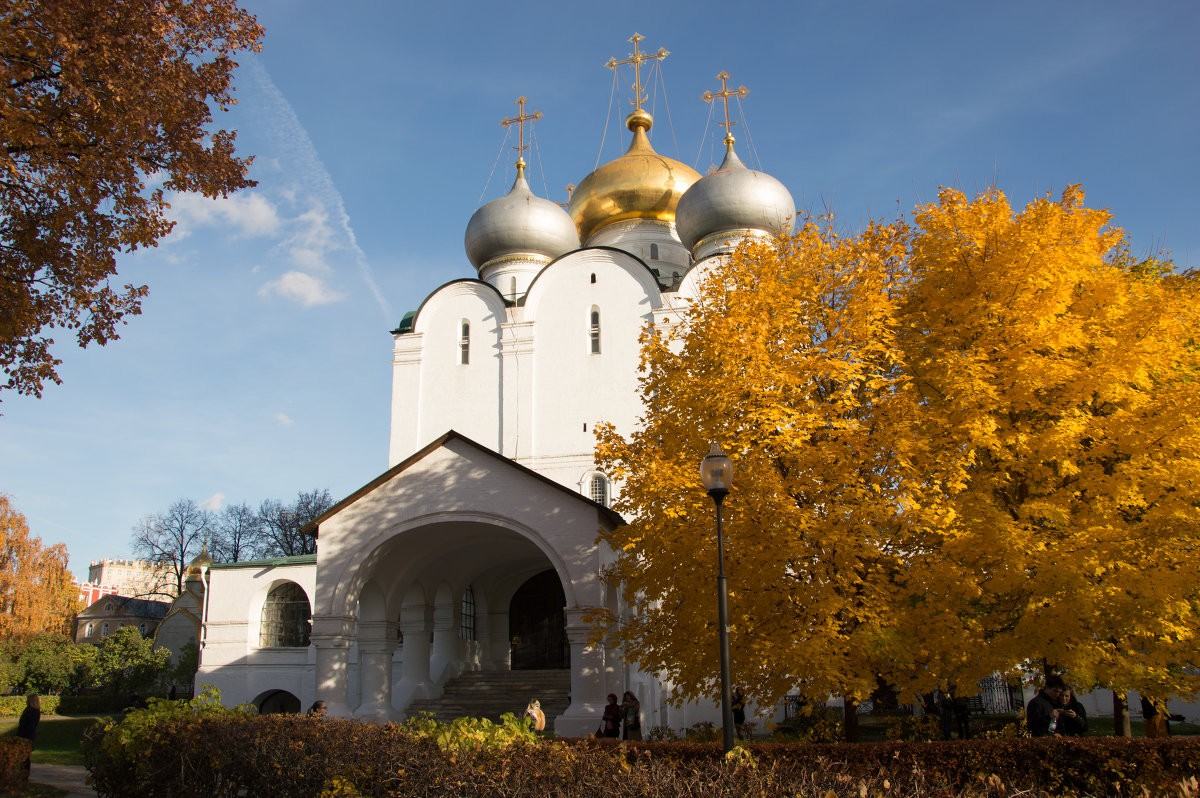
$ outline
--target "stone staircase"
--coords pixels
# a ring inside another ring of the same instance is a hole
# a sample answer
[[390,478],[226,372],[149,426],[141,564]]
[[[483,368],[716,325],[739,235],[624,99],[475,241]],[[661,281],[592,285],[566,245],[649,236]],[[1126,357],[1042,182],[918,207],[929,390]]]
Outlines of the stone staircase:
[[547,719],[547,729],[552,728],[553,720],[569,707],[570,671],[565,669],[550,670],[478,671],[467,672],[447,682],[442,697],[412,701],[405,712],[410,717],[422,712],[432,713],[436,719],[447,723],[461,717],[482,717],[498,722],[504,713],[509,712],[520,717],[530,699],[537,698]]

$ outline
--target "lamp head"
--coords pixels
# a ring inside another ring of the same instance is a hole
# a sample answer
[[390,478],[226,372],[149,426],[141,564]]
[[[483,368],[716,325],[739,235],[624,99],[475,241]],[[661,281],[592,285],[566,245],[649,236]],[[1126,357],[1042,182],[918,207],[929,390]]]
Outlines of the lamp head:
[[709,495],[718,501],[728,494],[732,484],[733,470],[732,462],[724,455],[719,444],[713,442],[710,451],[703,459],[700,468],[701,479]]

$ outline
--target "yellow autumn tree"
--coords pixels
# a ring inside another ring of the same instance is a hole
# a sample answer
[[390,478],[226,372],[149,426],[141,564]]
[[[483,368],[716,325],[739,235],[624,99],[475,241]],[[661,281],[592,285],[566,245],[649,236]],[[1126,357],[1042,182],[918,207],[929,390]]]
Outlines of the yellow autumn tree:
[[[996,666],[1033,660],[1065,670],[1080,687],[1134,688],[1155,696],[1194,695],[1200,686],[1195,669],[1200,619],[1200,400],[1197,343],[1200,315],[1195,274],[1175,274],[1165,262],[1133,260],[1107,212],[1086,208],[1081,189],[1071,186],[1058,200],[1040,199],[1015,214],[1002,193],[992,190],[970,201],[960,191],[943,190],[938,203],[918,208],[910,251],[913,287],[904,306],[900,346],[929,424],[926,446],[956,472],[952,523],[933,566],[960,579],[960,612],[982,663]],[[922,640],[931,627],[915,624],[914,640]],[[945,599],[932,589],[925,598],[932,605]]]
[[930,690],[915,653],[904,651],[895,618],[904,604],[909,558],[928,547],[925,517],[936,512],[936,501],[924,499],[925,462],[910,426],[918,413],[897,349],[898,308],[907,284],[904,225],[875,225],[858,237],[840,238],[829,219],[808,220],[793,238],[745,246],[726,263],[717,263],[684,322],[668,334],[644,334],[641,388],[646,404],[645,426],[626,439],[607,426],[598,431],[597,462],[623,486],[615,507],[633,521],[606,537],[618,556],[607,577],[621,588],[631,615],[618,623],[607,617],[600,625],[648,670],[667,675],[683,696],[715,695],[717,651],[713,504],[699,483],[698,464],[710,441],[719,441],[734,462],[737,476],[726,504],[726,547],[734,675],[749,695],[766,704],[797,690],[819,700],[832,693],[861,699],[884,680]]
[[1079,687],[1142,688],[1156,696],[1194,694],[1199,472],[1195,279],[1152,261],[1134,263],[1106,213],[1084,208],[1082,192],[1072,187],[1059,200],[1041,199],[1015,214],[998,190],[970,199],[949,189],[907,223],[873,224],[862,234],[839,238],[830,220],[807,221],[793,238],[744,246],[725,263],[716,263],[682,325],[643,337],[641,390],[646,406],[642,427],[625,438],[608,426],[598,430],[597,463],[622,483],[616,506],[632,523],[605,536],[616,556],[606,578],[621,588],[628,618],[598,618],[597,634],[624,645],[643,668],[669,676],[682,697],[715,696],[717,652],[713,507],[699,482],[698,464],[711,440],[723,444],[737,472],[725,511],[734,679],[762,704],[796,691],[819,700],[830,694],[861,698],[882,681],[910,698],[938,687],[970,692],[981,676],[1043,661],[1068,671]]
[[0,641],[24,641],[45,632],[70,634],[79,608],[78,592],[72,584],[66,547],[62,544],[44,547],[39,538],[31,536],[24,516],[13,508],[8,496],[0,493]]

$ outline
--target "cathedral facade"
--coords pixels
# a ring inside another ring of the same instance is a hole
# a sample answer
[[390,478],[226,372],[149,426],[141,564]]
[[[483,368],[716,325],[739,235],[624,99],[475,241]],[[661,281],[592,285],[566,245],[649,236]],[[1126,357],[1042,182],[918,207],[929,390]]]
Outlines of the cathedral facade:
[[[725,162],[708,176],[654,151],[649,139],[654,120],[638,104],[625,122],[632,140],[624,155],[599,167],[578,184],[566,209],[531,192],[521,157],[511,191],[478,209],[467,225],[464,248],[473,273],[439,288],[395,329],[389,470],[337,504],[310,527],[318,545],[315,557],[232,564],[200,564],[206,589],[198,683],[218,686],[226,702],[294,709],[323,698],[333,714],[383,720],[400,719],[469,672],[562,670],[570,674],[568,704],[550,723],[560,736],[593,733],[608,694],[633,690],[642,702],[645,726],[684,727],[715,716],[712,706],[666,709],[670,686],[628,664],[621,651],[594,644],[589,616],[600,607],[620,617],[618,593],[601,579],[608,553],[596,538],[625,521],[608,507],[619,487],[595,467],[594,425],[606,421],[625,434],[634,429],[643,406],[638,390],[639,337],[645,329],[679,324],[709,267],[747,237],[776,235],[790,231],[794,202],[782,183],[741,163],[727,133]],[[632,66],[654,57],[639,53],[635,35]],[[515,713],[534,696],[512,696]],[[517,118],[505,121],[525,125],[524,97]]]

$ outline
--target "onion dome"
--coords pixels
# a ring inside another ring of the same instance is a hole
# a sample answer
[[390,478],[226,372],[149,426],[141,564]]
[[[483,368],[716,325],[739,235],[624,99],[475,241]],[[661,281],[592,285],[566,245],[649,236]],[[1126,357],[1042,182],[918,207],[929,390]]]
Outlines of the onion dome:
[[192,559],[188,565],[186,571],[189,578],[194,576],[198,577],[202,574],[204,569],[213,564],[213,559],[207,554],[207,546],[205,542],[202,548],[202,552]]
[[637,107],[627,118],[626,125],[633,133],[632,143],[624,155],[600,167],[587,176],[573,192],[569,205],[569,212],[578,230],[580,239],[585,242],[601,227],[624,220],[643,219],[674,222],[676,214],[676,207],[685,191],[701,177],[696,171],[684,164],[656,153],[651,146],[647,135],[653,123],[652,115]]
[[719,169],[696,182],[679,201],[676,216],[677,231],[683,244],[699,258],[726,248],[723,240],[712,247],[706,246],[703,254],[697,253],[697,245],[720,234],[733,237],[739,234],[765,233],[783,235],[791,232],[795,213],[794,200],[785,186],[772,176],[746,167],[733,150],[733,138],[729,135],[726,139],[727,153]]
[[465,232],[465,247],[469,260],[478,269],[491,260],[507,255],[528,254],[554,258],[579,248],[579,238],[572,220],[560,206],[549,200],[534,196],[524,176],[525,161],[519,160],[517,164],[517,177],[509,193],[482,206],[472,216]]

